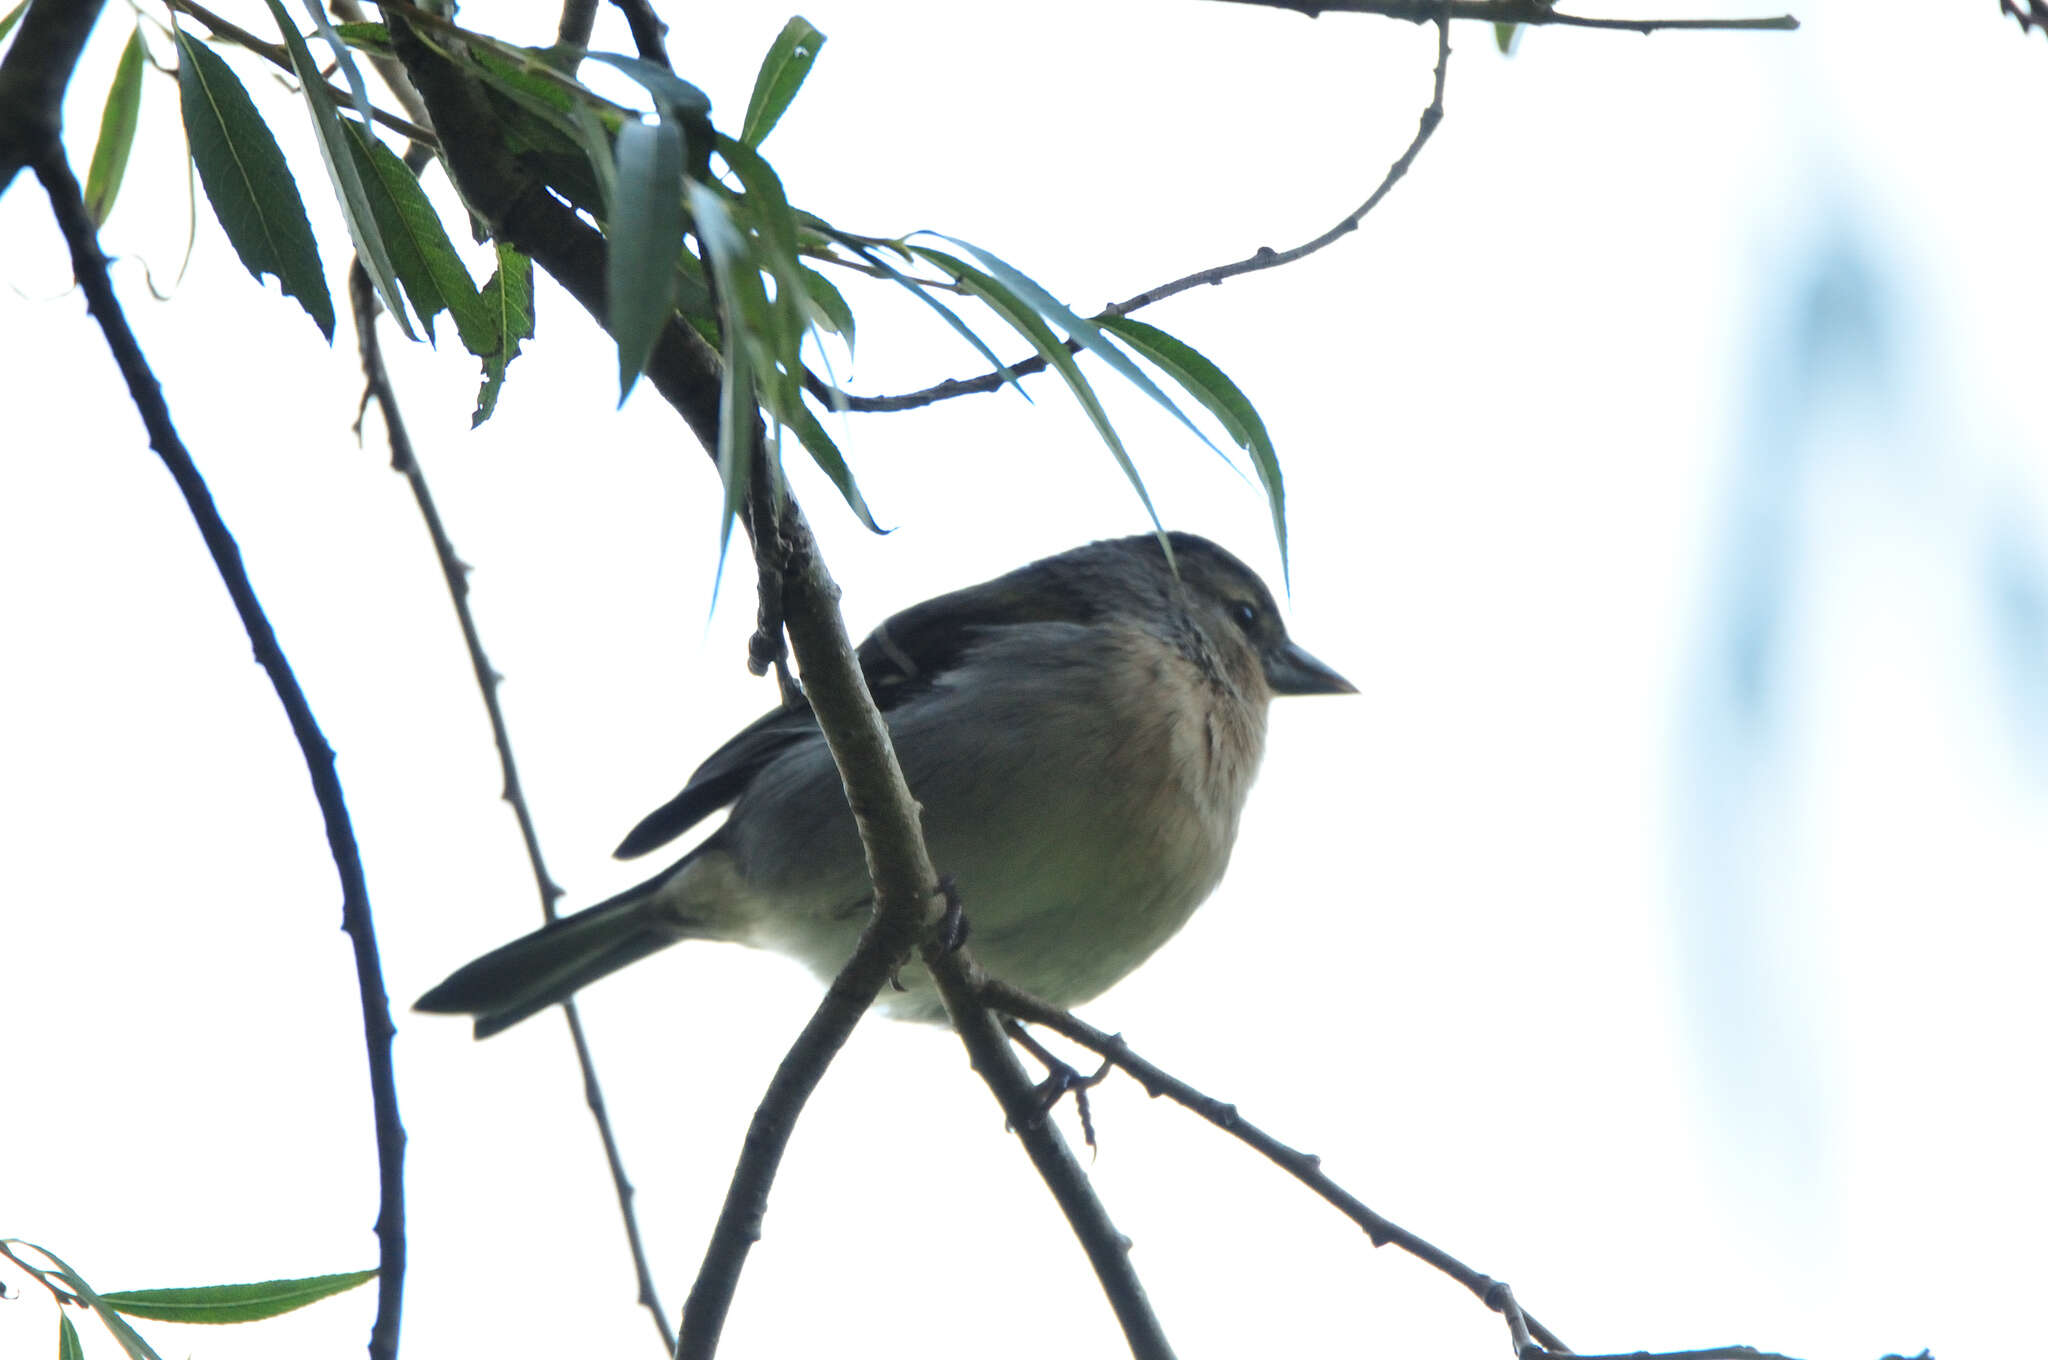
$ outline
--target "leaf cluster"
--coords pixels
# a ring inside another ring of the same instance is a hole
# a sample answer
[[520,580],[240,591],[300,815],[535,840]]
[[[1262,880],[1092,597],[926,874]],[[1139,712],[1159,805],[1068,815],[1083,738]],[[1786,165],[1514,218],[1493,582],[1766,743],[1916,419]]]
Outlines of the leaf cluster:
[[[383,0],[384,16],[403,21],[434,61],[446,63],[485,95],[502,148],[545,187],[602,227],[606,240],[606,324],[617,347],[621,403],[631,393],[668,326],[687,325],[719,351],[724,367],[717,463],[722,477],[721,546],[746,495],[758,421],[776,450],[786,430],[829,477],[862,524],[879,527],[823,418],[845,407],[837,385],[817,378],[809,362],[832,372],[831,345],[852,352],[856,314],[831,274],[877,277],[907,289],[1022,393],[1023,389],[957,302],[970,298],[1057,372],[1158,524],[1149,492],[1078,355],[1091,354],[1215,447],[1166,391],[1178,387],[1247,454],[1266,494],[1285,563],[1284,487],[1272,443],[1251,401],[1215,364],[1160,329],[1111,314],[1085,319],[1023,271],[977,245],[946,236],[873,237],[850,232],[793,205],[761,147],[796,100],[827,39],[803,17],[790,18],[764,56],[736,137],[718,130],[705,94],[659,63],[623,54],[515,46],[399,0]],[[304,34],[282,0],[262,0],[283,44],[264,51],[294,74],[334,200],[382,306],[409,337],[431,339],[443,313],[484,372],[473,421],[493,414],[511,361],[534,330],[532,266],[516,249],[493,241],[497,268],[480,288],[418,176],[432,158],[424,141],[402,157],[381,134],[358,58],[390,58],[395,49],[386,23],[329,23],[316,0],[303,0],[313,32]],[[331,341],[336,313],[298,180],[247,89],[223,55],[176,20],[184,7],[172,0],[176,79],[193,167],[228,241],[254,277],[273,276]],[[147,52],[139,22],[109,89],[87,195],[97,222],[113,210],[139,118]],[[639,85],[647,107],[635,109],[600,95],[576,74],[585,61],[601,62]],[[312,45],[319,42],[346,89],[330,85]],[[486,232],[481,213],[462,225]],[[264,46],[237,30],[240,46]],[[1165,376],[1163,387],[1137,361]]]

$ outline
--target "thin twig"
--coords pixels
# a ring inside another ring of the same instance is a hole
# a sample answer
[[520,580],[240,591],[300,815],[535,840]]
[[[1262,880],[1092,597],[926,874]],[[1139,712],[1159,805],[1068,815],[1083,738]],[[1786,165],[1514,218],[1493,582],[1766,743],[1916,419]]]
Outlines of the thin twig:
[[[498,692],[502,678],[487,658],[469,603],[468,568],[454,548],[415,453],[383,358],[374,320],[380,303],[359,258],[350,270],[350,287],[365,385],[363,408],[375,400],[385,425],[393,470],[405,478],[437,556],[491,727],[501,767],[503,800],[511,806],[527,853],[544,917],[555,920],[557,902],[564,893],[547,872],[534,821],[518,773]],[[571,999],[562,1006],[581,1071],[586,1100],[595,1122],[615,1190],[635,1272],[639,1302],[650,1311],[667,1355],[674,1353],[675,1339],[655,1286],[634,1207],[634,1190],[627,1176],[577,1008]]]
[[634,1206],[636,1190],[628,1179],[578,1010],[573,1000],[564,1000],[563,1010],[582,1077],[585,1099],[598,1131],[618,1202],[636,1277],[636,1301],[650,1312],[662,1343],[664,1355],[674,1356],[678,1342],[656,1288]]
[[[270,43],[206,8],[196,0],[165,0],[166,7],[194,18],[207,26],[215,38],[224,38],[296,75],[289,54],[282,45]],[[438,148],[439,142],[433,130],[372,105],[371,114],[374,121],[425,146]],[[353,109],[353,95],[330,84],[326,88],[342,109]]]
[[70,250],[76,277],[101,328],[154,448],[181,492],[299,744],[322,817],[343,893],[343,926],[354,949],[371,1084],[379,1175],[379,1300],[369,1347],[373,1360],[394,1360],[398,1345],[406,1251],[402,1168],[405,1136],[399,1115],[392,1059],[392,1024],[363,868],[333,756],[245,571],[235,539],[221,518],[207,486],[177,432],[161,390],[120,308],[75,178],[54,142],[32,161]]
[[[1626,31],[1646,35],[1664,30],[1793,31],[1801,27],[1792,15],[1754,18],[1703,18],[1652,20],[1601,18],[1563,13],[1550,8],[1549,0],[1453,0],[1449,14],[1452,20]],[[1365,14],[1419,23],[1435,21],[1442,7],[1438,0],[1225,0],[1229,2],[1292,11],[1313,18],[1325,13]]]
[[[1043,1026],[1104,1057],[1137,1080],[1150,1096],[1166,1096],[1247,1144],[1330,1203],[1367,1233],[1374,1246],[1394,1245],[1429,1264],[1467,1288],[1490,1308],[1501,1311],[1512,1296],[1499,1288],[1498,1282],[1372,1211],[1323,1172],[1316,1157],[1288,1146],[1243,1118],[1236,1107],[1209,1096],[1136,1055],[1119,1035],[1106,1034],[1067,1012],[995,979],[983,979],[978,990],[987,1004],[1018,1019]],[[1532,1336],[1552,1352],[1567,1354],[1569,1347],[1535,1319],[1521,1313]]]
[[[1246,259],[1190,274],[1106,307],[1105,316],[1122,316],[1198,286],[1219,284],[1238,275],[1284,266],[1322,250],[1353,231],[1406,174],[1444,117],[1443,101],[1450,45],[1448,20],[1439,16],[1437,53],[1433,76],[1431,100],[1419,117],[1417,130],[1404,151],[1393,161],[1374,190],[1356,208],[1320,235],[1295,247],[1277,252],[1264,247]],[[1434,8],[1444,9],[1443,0],[1434,0]]]
[[[502,678],[487,658],[469,603],[469,568],[456,551],[416,456],[383,359],[373,320],[380,309],[374,294],[360,291],[370,283],[358,259],[351,269],[350,280],[365,387],[363,406],[376,402],[385,423],[392,470],[405,477],[439,562],[491,728],[502,774],[501,797],[512,809],[534,875],[544,915],[553,920],[562,891],[545,868],[534,820],[519,778],[499,695]],[[355,432],[361,437],[360,419]]]
[[[1420,115],[1416,133],[1364,201],[1327,230],[1300,245],[1279,252],[1265,246],[1243,259],[1186,275],[1105,307],[1093,319],[1100,320],[1124,316],[1201,285],[1218,285],[1233,277],[1286,265],[1321,250],[1358,228],[1363,220],[1404,177],[1443,118],[1445,81],[1450,47],[1444,0],[1430,0],[1428,8],[1437,20],[1438,40],[1430,101]],[[970,379],[951,379],[917,391],[893,396],[863,397],[837,392],[807,372],[805,388],[822,401],[855,412],[885,412],[912,409],[956,397],[995,391],[1013,380],[1044,370],[1047,360],[1036,354],[1010,365],[1007,372],[989,372]],[[1078,350],[1080,342],[1070,338],[1065,344],[1070,353]]]

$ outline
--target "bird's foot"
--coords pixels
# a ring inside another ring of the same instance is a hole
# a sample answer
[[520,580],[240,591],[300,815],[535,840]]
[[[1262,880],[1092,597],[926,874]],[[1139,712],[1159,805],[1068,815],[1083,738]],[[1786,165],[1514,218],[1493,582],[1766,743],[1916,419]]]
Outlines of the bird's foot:
[[1092,1154],[1098,1150],[1087,1092],[1108,1077],[1113,1065],[1107,1058],[1092,1075],[1084,1075],[1035,1040],[1022,1025],[1013,1020],[1005,1020],[1004,1026],[1008,1035],[1047,1069],[1047,1076],[1034,1087],[1036,1106],[1033,1123],[1042,1122],[1068,1092],[1073,1094],[1085,1141]]

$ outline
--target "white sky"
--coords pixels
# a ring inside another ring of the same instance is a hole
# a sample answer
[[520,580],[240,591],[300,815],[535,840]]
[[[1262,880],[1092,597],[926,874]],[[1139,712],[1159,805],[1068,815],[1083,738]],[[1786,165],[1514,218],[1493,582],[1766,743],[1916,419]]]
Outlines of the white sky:
[[[1371,1205],[1499,1278],[1582,1351],[1746,1343],[1812,1357],[2036,1355],[2048,1185],[2038,1153],[2048,714],[2040,625],[2048,422],[2040,396],[2048,50],[1982,1],[1939,7],[1817,0],[1800,35],[1531,33],[1506,61],[1480,26],[1457,31],[1445,124],[1408,179],[1354,237],[1307,264],[1181,297],[1148,315],[1221,363],[1265,413],[1290,479],[1295,636],[1361,685],[1361,699],[1283,702],[1229,879],[1180,939],[1086,1014],[1303,1148]],[[0,205],[6,487],[0,493],[0,857],[9,881],[4,1232],[47,1242],[104,1289],[307,1275],[373,1263],[374,1167],[353,972],[316,809],[277,705],[75,294],[37,189],[24,178]],[[948,230],[1004,254],[1084,310],[1194,268],[1312,236],[1362,197],[1414,130],[1434,48],[1430,29],[1219,4],[807,5],[830,45],[769,150],[797,202],[857,231]],[[115,277],[341,764],[397,1004],[539,918],[459,639],[403,484],[351,436],[356,358],[249,279],[203,211],[197,257],[173,303],[153,304],[132,261]],[[647,391],[614,415],[614,360],[589,320],[553,289],[493,424],[467,433],[475,376],[454,342],[400,356],[408,415],[473,587],[551,867],[577,906],[636,880],[609,846],[772,694],[741,669],[751,593],[738,575],[710,610],[716,491],[707,460]],[[727,1330],[727,1352],[1116,1356],[1122,1341],[1067,1231],[948,1034],[866,1024],[800,1125]],[[561,1022],[548,1015],[481,1046],[461,1023],[399,1015],[412,1234],[406,1354],[654,1354]],[[1500,1355],[1497,1320],[1422,1266],[1383,1252],[1246,1150],[1119,1082],[1098,1093],[1096,1178],[1181,1353]],[[1010,394],[844,425],[842,441],[890,538],[865,535],[816,477],[794,470],[858,631],[913,600],[1144,519],[1072,404],[1041,377],[1029,407]],[[754,1101],[817,990],[778,959],[707,947],[674,951],[590,992],[585,1009],[667,1305],[681,1306]],[[1164,514],[1279,574],[1258,494],[1140,400],[1113,400]],[[109,247],[173,274],[184,227],[174,87],[158,78]],[[374,1301],[370,1290],[242,1330],[147,1328],[166,1356],[358,1355]],[[674,59],[730,127],[784,10],[672,12]],[[976,368],[960,343],[880,291],[863,295],[858,390],[892,391]],[[345,248],[301,119],[255,63],[237,60],[294,154],[337,289]],[[123,29],[110,10],[73,88],[72,137],[82,166]],[[0,1308],[0,1355],[49,1346],[50,1312],[36,1293]]]

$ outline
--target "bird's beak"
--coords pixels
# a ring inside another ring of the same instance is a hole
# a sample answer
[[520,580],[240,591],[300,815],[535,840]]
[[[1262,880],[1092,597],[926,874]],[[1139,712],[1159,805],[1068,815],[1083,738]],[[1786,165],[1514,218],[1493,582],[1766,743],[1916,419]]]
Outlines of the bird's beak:
[[1354,685],[1293,642],[1288,640],[1278,648],[1267,653],[1263,660],[1265,676],[1274,693],[1280,695],[1349,694],[1358,692]]

